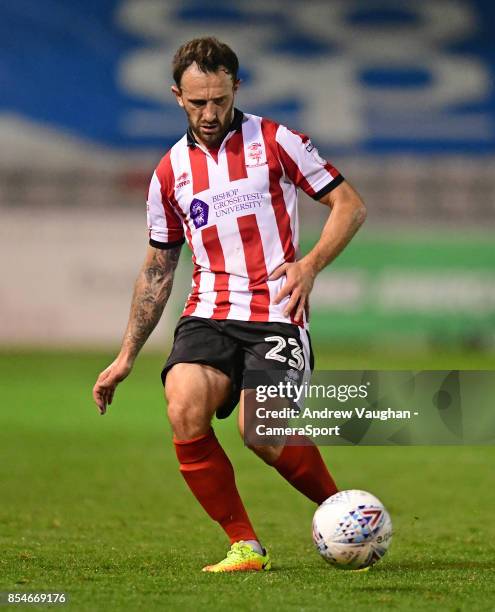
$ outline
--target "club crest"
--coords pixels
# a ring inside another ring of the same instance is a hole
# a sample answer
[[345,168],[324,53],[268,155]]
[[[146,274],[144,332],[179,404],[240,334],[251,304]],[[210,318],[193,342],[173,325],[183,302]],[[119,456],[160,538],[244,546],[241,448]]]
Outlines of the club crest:
[[264,154],[263,147],[260,142],[254,142],[247,145],[246,150],[246,165],[250,167],[257,166],[261,166],[267,163],[264,158]]

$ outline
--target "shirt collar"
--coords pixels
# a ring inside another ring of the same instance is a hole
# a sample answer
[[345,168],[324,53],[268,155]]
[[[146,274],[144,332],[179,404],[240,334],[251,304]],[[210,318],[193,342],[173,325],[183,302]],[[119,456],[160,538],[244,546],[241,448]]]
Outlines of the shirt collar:
[[[234,108],[234,116],[232,122],[226,135],[231,132],[240,130],[243,122],[244,116],[243,112],[236,108]],[[198,144],[195,138],[191,128],[189,127],[186,133],[187,141],[187,146],[194,147]]]

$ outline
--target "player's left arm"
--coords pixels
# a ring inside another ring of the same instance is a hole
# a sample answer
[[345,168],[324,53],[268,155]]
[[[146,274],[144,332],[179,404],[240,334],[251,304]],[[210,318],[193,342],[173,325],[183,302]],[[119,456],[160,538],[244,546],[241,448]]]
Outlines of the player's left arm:
[[320,202],[328,206],[331,210],[328,218],[324,226],[319,240],[307,255],[297,262],[282,264],[269,278],[275,280],[286,274],[286,282],[274,301],[275,305],[280,303],[285,297],[291,295],[283,315],[288,316],[293,312],[295,321],[301,321],[306,304],[317,274],[337,257],[350,241],[366,218],[366,208],[361,198],[357,192],[347,181],[343,182],[321,198]]

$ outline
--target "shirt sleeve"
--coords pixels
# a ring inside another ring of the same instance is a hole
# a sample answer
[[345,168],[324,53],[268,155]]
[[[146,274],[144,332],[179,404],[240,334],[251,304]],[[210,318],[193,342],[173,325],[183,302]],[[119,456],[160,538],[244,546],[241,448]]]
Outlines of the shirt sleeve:
[[281,125],[277,131],[276,138],[280,159],[287,175],[294,184],[315,200],[319,200],[329,192],[343,182],[344,178],[336,168],[320,156],[316,147],[306,135],[292,131]]
[[155,171],[152,177],[149,188],[147,203],[147,219],[149,234],[149,244],[156,248],[166,249],[178,246],[184,242],[184,232],[181,220],[168,199],[164,197],[161,183],[156,171]]

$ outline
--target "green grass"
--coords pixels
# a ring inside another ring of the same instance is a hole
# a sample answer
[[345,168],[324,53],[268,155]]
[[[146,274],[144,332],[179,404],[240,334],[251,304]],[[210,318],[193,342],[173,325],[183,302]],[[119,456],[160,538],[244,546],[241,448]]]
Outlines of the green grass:
[[[73,610],[322,610],[494,610],[495,598],[493,447],[323,448],[322,452],[341,488],[366,488],[385,500],[394,521],[394,541],[387,557],[367,574],[351,574],[331,569],[318,556],[311,541],[310,528],[313,506],[241,445],[233,419],[216,424],[216,432],[234,463],[239,488],[256,527],[274,561],[274,571],[261,575],[205,575],[199,571],[203,564],[221,559],[228,545],[221,530],[207,518],[184,484],[178,472],[158,376],[162,357],[143,354],[131,378],[122,385],[107,416],[99,417],[89,395],[96,374],[108,362],[109,355],[31,352],[0,355],[2,401],[1,420],[0,591],[68,591]],[[355,355],[351,350],[325,356],[319,367],[416,369],[465,368],[495,369],[495,358],[481,355],[447,354],[435,357],[368,353]]]

